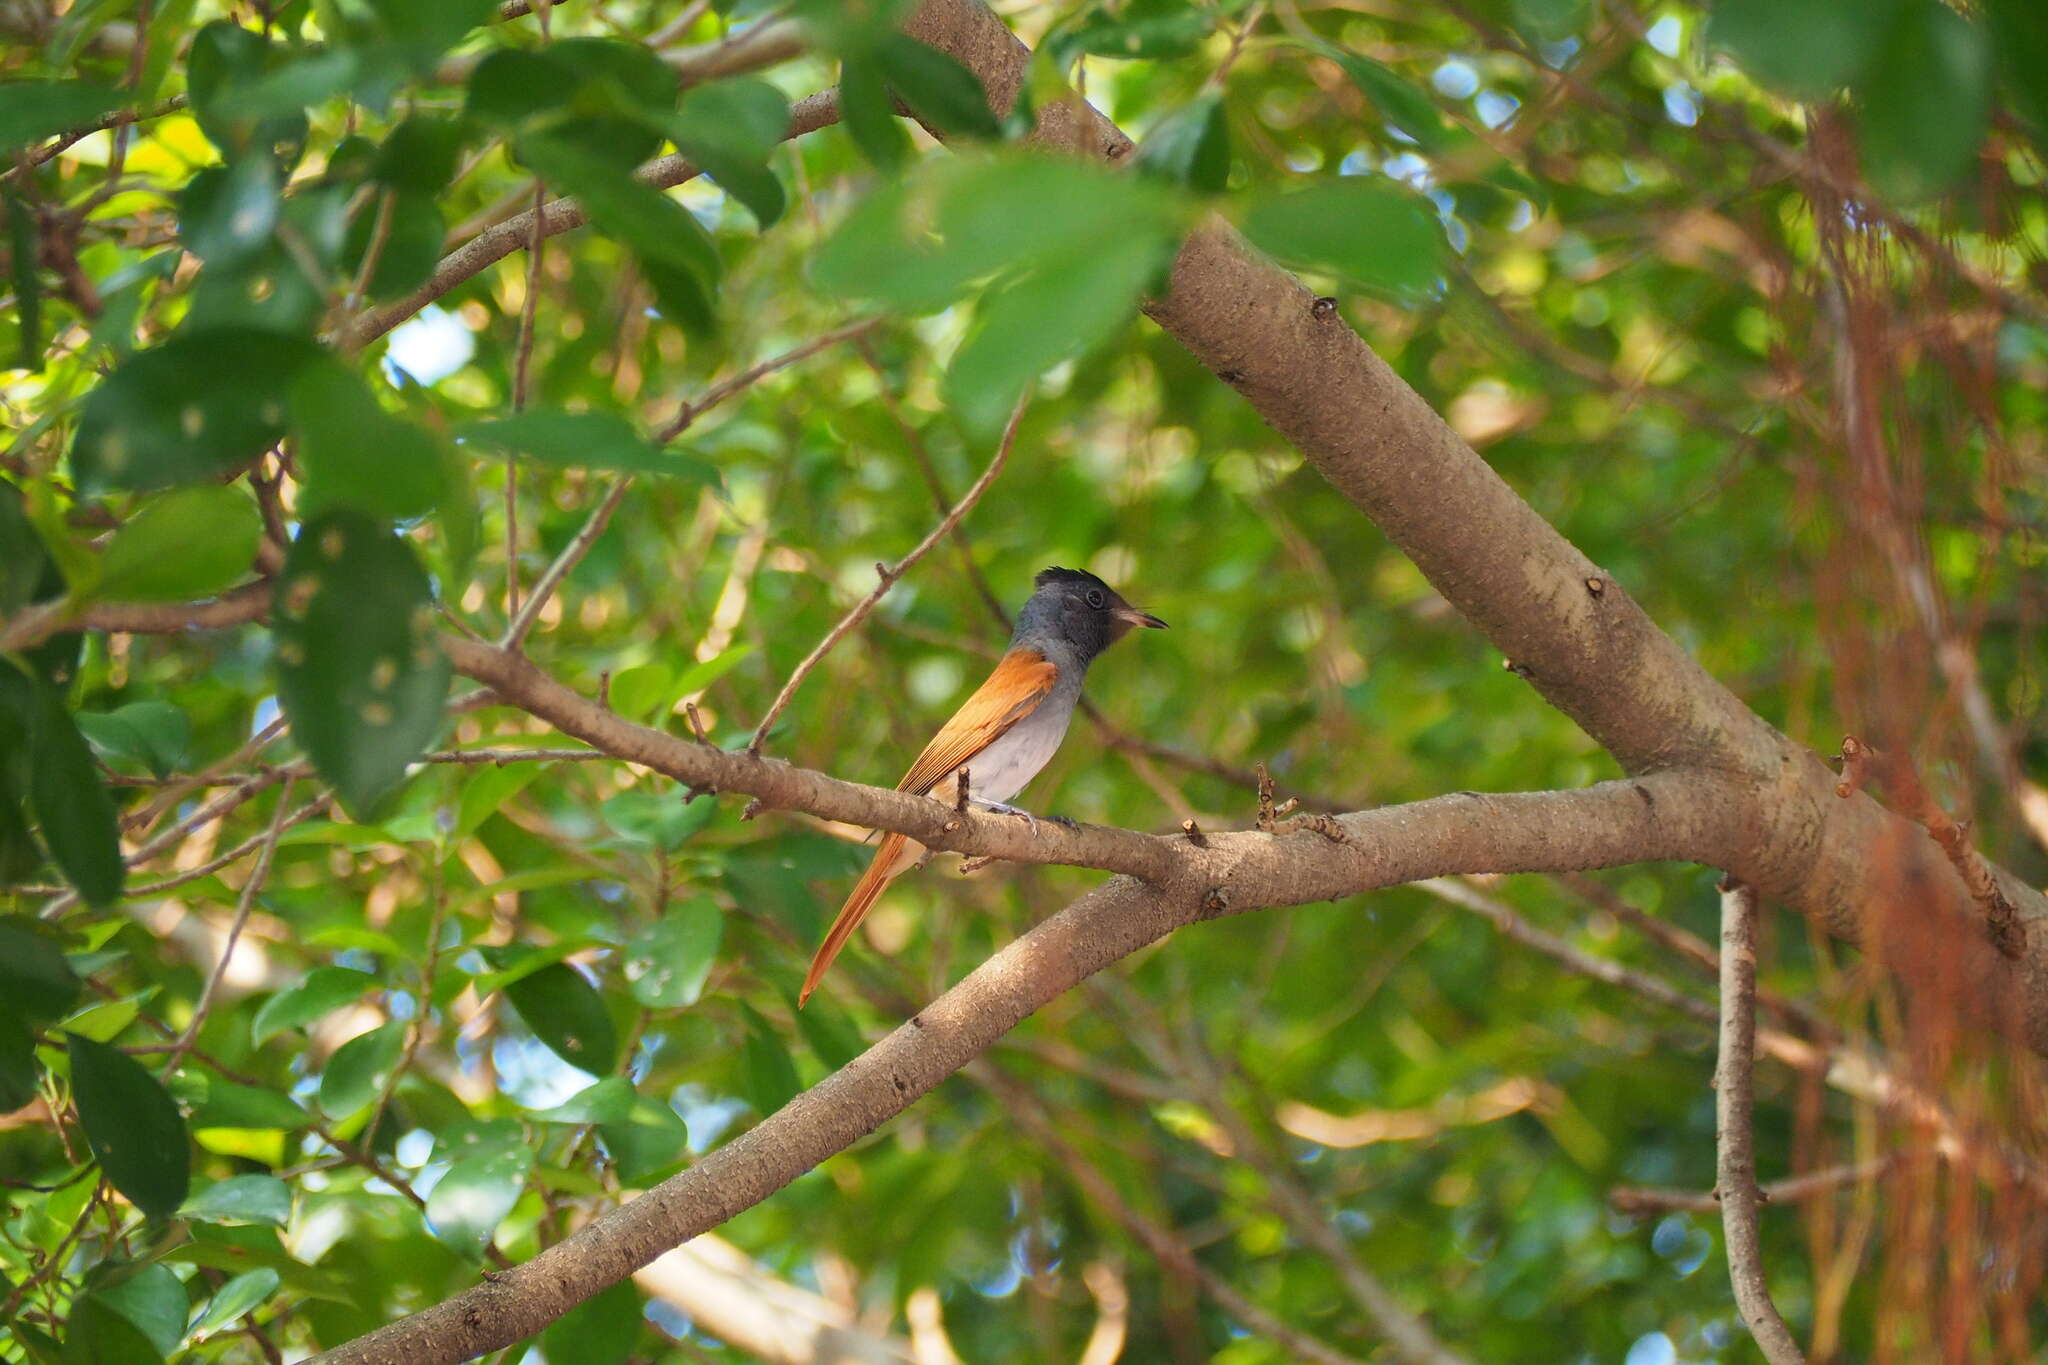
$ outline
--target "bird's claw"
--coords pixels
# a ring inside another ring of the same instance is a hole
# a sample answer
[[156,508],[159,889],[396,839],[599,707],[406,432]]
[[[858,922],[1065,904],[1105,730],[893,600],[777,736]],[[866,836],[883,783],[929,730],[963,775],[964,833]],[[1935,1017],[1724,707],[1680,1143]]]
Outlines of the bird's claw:
[[1080,826],[1078,822],[1071,817],[1055,814],[1048,814],[1044,818],[1070,832],[1078,832]]

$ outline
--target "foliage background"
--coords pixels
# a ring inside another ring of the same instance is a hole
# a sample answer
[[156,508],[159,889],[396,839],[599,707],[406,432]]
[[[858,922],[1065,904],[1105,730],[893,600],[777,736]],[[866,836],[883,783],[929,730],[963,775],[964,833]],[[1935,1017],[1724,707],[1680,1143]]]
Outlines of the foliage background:
[[[770,227],[740,93],[663,126],[743,164],[665,195],[706,229],[723,281],[616,217],[508,256],[290,395],[292,439],[240,479],[289,528],[397,522],[456,628],[504,630],[508,572],[530,587],[626,469],[647,469],[539,617],[529,650],[549,672],[637,718],[742,744],[792,668],[983,468],[1022,374],[1048,364],[995,489],[825,662],[767,741],[777,757],[886,784],[993,656],[1038,567],[1089,566],[1174,625],[1104,658],[1089,692],[1099,711],[1026,795],[1037,809],[1147,829],[1248,824],[1250,767],[1346,809],[1457,790],[1580,786],[1614,772],[1239,400],[1130,309],[1167,229],[1208,202],[1253,220],[1296,186],[1362,186],[1393,230],[1260,239],[1295,256],[1380,352],[1524,495],[1761,714],[1825,753],[1850,731],[1908,749],[1989,855],[2044,878],[2041,539],[2048,345],[2038,91],[2014,76],[2048,37],[2024,6],[1666,5],[1529,0],[1356,6],[1130,3],[1007,7],[1034,47],[1067,45],[1077,86],[1133,133],[1160,129],[1159,189],[1027,194],[1033,163],[987,150],[981,190],[1013,188],[1023,230],[984,268],[1028,277],[1022,305],[957,289],[906,315],[896,247],[839,228],[898,174],[943,196],[945,153],[850,118],[764,156],[789,208]],[[931,869],[898,885],[806,1011],[792,1008],[801,967],[863,859],[859,832],[697,800],[613,761],[432,762],[388,796],[324,758],[136,859],[123,896],[67,897],[108,867],[89,793],[43,803],[33,784],[62,770],[41,696],[71,708],[137,848],[239,781],[299,756],[271,727],[294,671],[349,753],[369,722],[343,692],[352,634],[243,629],[87,634],[75,674],[20,657],[7,788],[57,865],[10,825],[5,1123],[0,1261],[12,1359],[256,1359],[334,1345],[519,1259],[771,1110],[1097,876],[1059,868]],[[1202,927],[1043,1012],[970,1077],[724,1229],[769,1274],[851,1303],[882,1333],[927,1289],[961,1359],[1065,1359],[1116,1318],[1128,1360],[1289,1359],[1143,1248],[1078,1167],[1287,1324],[1363,1359],[1388,1350],[1344,1288],[1349,1257],[1472,1359],[1748,1360],[1711,1214],[1618,1212],[1613,1187],[1712,1185],[1711,1033],[1530,952],[1444,894],[1419,888]],[[501,19],[473,4],[443,31],[388,5],[12,5],[0,128],[23,153],[7,177],[14,288],[0,324],[8,421],[7,612],[47,600],[46,552],[75,602],[198,599],[279,568],[245,492],[148,509],[224,481],[94,470],[94,421],[177,450],[198,392],[207,432],[272,395],[264,369],[423,278],[440,250],[533,203],[533,165],[559,190],[602,194],[622,178],[619,88],[495,107],[464,85],[483,55],[583,38],[693,52],[769,15],[608,1]],[[1819,1359],[2036,1359],[2034,1197],[1928,1155],[1925,1135],[1856,1098],[1766,1065],[1759,1151],[1766,1176],[1890,1158],[1765,1224],[1776,1295]],[[1788,918],[1769,934],[1765,982],[1944,1093],[1973,1122],[2035,1141],[2030,1062],[1899,1030],[1895,1003],[1849,951]],[[1520,877],[1481,890],[1585,951],[1706,991],[1631,913],[1713,938],[1711,872],[1651,866],[1574,884]],[[628,1287],[536,1346],[558,1361],[744,1358]],[[755,76],[792,101],[885,64],[873,27],[818,5],[811,50]],[[186,357],[162,393],[98,400],[147,348],[229,322],[276,343]],[[539,723],[486,703],[431,722],[435,750],[560,751]],[[399,620],[416,598],[406,571],[348,562],[335,620]],[[870,317],[875,325],[745,384],[659,454],[653,434],[730,375]],[[558,167],[511,145],[561,128],[565,109],[599,128]],[[497,436],[474,426],[521,409],[625,418]],[[190,1152],[189,1172],[124,1169],[109,1134]],[[270,35],[269,71],[240,67],[219,19]],[[1352,1145],[1308,1140],[1320,1116],[1402,1136]],[[1099,292],[1056,287],[1096,256],[1130,267]],[[146,115],[119,131],[52,139],[116,106]],[[894,86],[943,98],[945,77],[886,69]],[[206,985],[240,910],[248,918],[216,990]],[[1108,203],[1137,248],[1090,220]],[[1033,256],[1070,232],[1086,252]]]

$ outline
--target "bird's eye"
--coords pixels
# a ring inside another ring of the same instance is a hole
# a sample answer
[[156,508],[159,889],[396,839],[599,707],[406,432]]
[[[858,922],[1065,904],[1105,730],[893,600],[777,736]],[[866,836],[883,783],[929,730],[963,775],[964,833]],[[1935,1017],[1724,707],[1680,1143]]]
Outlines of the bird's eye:
[[1085,597],[1089,606],[1094,609],[1102,609],[1105,605],[1105,598],[1103,592],[1098,589],[1090,589]]

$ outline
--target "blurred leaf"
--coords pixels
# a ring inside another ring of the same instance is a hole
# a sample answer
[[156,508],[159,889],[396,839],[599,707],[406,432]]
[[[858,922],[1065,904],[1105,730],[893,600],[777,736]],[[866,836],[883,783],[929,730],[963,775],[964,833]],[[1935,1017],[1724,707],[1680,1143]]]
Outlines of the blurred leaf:
[[435,195],[417,190],[389,190],[367,203],[349,223],[340,261],[351,279],[358,277],[373,247],[376,252],[365,291],[372,300],[388,300],[405,295],[429,279],[440,260],[446,230]]
[[0,916],[0,1001],[27,1021],[46,1022],[60,1018],[74,1003],[84,987],[51,934],[38,919],[23,915]]
[[742,1001],[741,1006],[747,1029],[742,1058],[742,1091],[751,1106],[764,1117],[777,1111],[794,1098],[801,1088],[793,1062],[786,1047],[765,1019],[750,1005]]
[[183,1339],[189,1304],[185,1287],[170,1268],[161,1264],[147,1264],[95,1286],[91,1297],[131,1323],[144,1335],[158,1354],[166,1356],[176,1351]]
[[11,1114],[36,1101],[41,1067],[35,1053],[35,1040],[29,1028],[7,1003],[0,1002],[0,1115]]
[[[580,37],[560,39],[541,52],[502,49],[488,54],[469,76],[465,108],[471,119],[510,131],[544,134],[536,140],[560,147],[565,158],[599,163],[622,175],[651,155],[660,143],[659,123],[676,107],[675,79],[657,55],[641,44]],[[521,135],[517,148],[520,161],[546,175],[548,170],[526,155],[528,138]]]
[[236,1276],[225,1283],[213,1294],[204,1311],[193,1325],[193,1335],[199,1335],[217,1331],[230,1325],[270,1300],[280,1290],[281,1278],[277,1271],[266,1266]]
[[184,1201],[189,1181],[190,1147],[184,1119],[163,1087],[137,1061],[106,1045],[70,1032],[67,1036],[73,1095],[87,1140],[109,1183],[151,1218],[169,1217]]
[[610,704],[618,714],[643,723],[658,712],[665,712],[676,693],[673,687],[673,672],[666,664],[639,665],[619,670],[612,675],[609,693]]
[[544,408],[533,408],[510,416],[467,422],[453,429],[458,439],[490,449],[525,455],[551,466],[665,475],[705,484],[717,482],[717,468],[697,458],[662,451],[641,436],[628,420],[616,414],[597,412],[574,413]]
[[686,91],[675,113],[661,125],[680,151],[747,207],[764,229],[779,219],[786,206],[786,192],[766,163],[789,127],[789,105],[782,93],[769,83],[752,77],[715,81]]
[[2048,11],[2034,0],[1987,0],[1981,10],[1992,34],[1991,45],[2002,71],[2004,92],[2014,111],[2029,125],[2037,144],[2048,135],[2048,88],[2039,77],[2041,72],[2048,69]]
[[642,1295],[632,1278],[625,1278],[578,1305],[541,1333],[541,1349],[549,1361],[574,1361],[578,1365],[621,1365],[630,1357],[643,1331]]
[[71,453],[72,470],[82,492],[96,493],[115,488],[140,491],[219,478],[244,467],[284,436],[285,396],[294,373],[315,353],[309,343],[247,328],[182,332],[161,345],[130,356],[86,396]]
[[12,80],[0,86],[0,151],[14,150],[52,135],[95,123],[122,106],[124,99],[120,92],[87,80],[29,80]]
[[259,1008],[251,1024],[252,1045],[259,1047],[279,1033],[314,1022],[336,1009],[359,1000],[379,985],[378,978],[369,973],[346,967],[326,965],[311,969],[297,982],[273,995]]
[[877,169],[887,174],[900,170],[910,156],[911,142],[908,132],[900,126],[880,65],[869,57],[848,58],[842,65],[840,87],[841,120],[862,155]]
[[125,763],[146,768],[155,778],[165,778],[185,765],[190,759],[191,721],[182,709],[167,701],[152,700],[130,703],[107,713],[78,712],[74,718],[85,739],[111,764]]
[[188,90],[192,111],[206,137],[230,159],[244,154],[265,155],[278,144],[301,142],[307,129],[306,118],[292,98],[301,84],[293,74],[285,74],[268,84],[272,73],[291,64],[263,35],[224,19],[202,26],[193,37],[186,65]]
[[1834,0],[1717,0],[1711,10],[1707,30],[1708,41],[1727,49],[1746,70],[1758,80],[1800,99],[1819,100],[1858,78],[1878,52],[1904,0],[1868,0],[1855,4],[1841,4]]
[[1993,58],[1987,31],[1935,0],[1913,0],[1893,26],[1873,64],[1855,81],[1856,129],[1865,173],[1882,194],[1901,202],[1916,202],[1939,194],[1954,184],[1971,165],[1989,123]]
[[1096,4],[1077,25],[1055,30],[1048,43],[1062,66],[1083,54],[1118,59],[1169,59],[1191,55],[1216,22],[1214,14],[1179,0],[1130,0],[1122,5]]
[[66,1365],[89,1361],[91,1365],[162,1365],[164,1354],[152,1342],[148,1334],[97,1294],[87,1294],[76,1301],[71,1308],[63,1358]]
[[536,1122],[573,1124],[607,1124],[625,1122],[632,1112],[636,1098],[632,1082],[623,1077],[611,1076],[598,1081],[553,1108],[530,1112],[529,1117]]
[[503,765],[482,766],[464,780],[455,826],[449,835],[452,843],[468,838],[509,800],[532,783],[543,772],[543,764],[522,762]]
[[271,1129],[291,1131],[310,1126],[311,1116],[288,1095],[276,1089],[239,1083],[190,1067],[171,1076],[165,1085],[189,1115],[189,1123],[194,1129],[221,1128]]
[[820,994],[794,1013],[799,1026],[813,1052],[828,1069],[837,1070],[865,1051],[867,1044],[846,1014]]
[[896,32],[881,36],[873,51],[882,75],[917,116],[950,137],[996,138],[1001,131],[979,77],[949,54]]
[[304,474],[299,510],[306,515],[346,506],[382,520],[403,520],[421,516],[433,509],[444,494],[444,478],[440,443],[423,428],[384,411],[365,381],[338,360],[324,356],[304,367],[291,386],[289,404],[290,422]]
[[1246,235],[1259,247],[1288,265],[1328,271],[1356,285],[1413,301],[1427,296],[1440,280],[1443,235],[1432,211],[1413,195],[1385,183],[1346,177],[1321,181],[1306,189],[1254,197],[1243,225]]
[[1414,140],[1426,152],[1434,155],[1471,140],[1463,131],[1447,125],[1433,98],[1380,62],[1331,44],[1314,44],[1313,48],[1337,63],[1357,89],[1373,103],[1383,119]]
[[1134,163],[1136,169],[1173,185],[1208,194],[1219,194],[1226,188],[1230,169],[1230,147],[1221,95],[1212,93],[1198,97],[1158,122],[1139,148]]
[[969,431],[985,437],[999,430],[1028,383],[1046,369],[1099,343],[1134,316],[1140,293],[1168,264],[1167,241],[1134,233],[1061,260],[1051,261],[1029,276],[991,294],[977,310],[975,328],[955,355],[943,385],[948,406]]
[[371,174],[382,183],[399,190],[433,197],[444,191],[455,175],[463,145],[463,126],[455,119],[423,114],[406,119],[391,130],[377,150]]
[[533,1164],[533,1150],[522,1141],[516,1124],[505,1130],[474,1125],[441,1144],[453,1161],[427,1197],[426,1216],[437,1238],[472,1261],[481,1258],[497,1226],[517,1202]]
[[707,689],[753,653],[755,648],[750,642],[734,646],[707,660],[701,660],[688,667],[674,683],[672,696],[679,698],[687,697]]
[[611,1017],[597,991],[574,966],[557,961],[503,987],[505,994],[535,1036],[564,1061],[596,1076],[612,1071],[617,1063],[617,1040]]
[[724,930],[724,915],[713,901],[697,897],[670,908],[657,922],[640,931],[627,946],[622,970],[636,1001],[650,1008],[684,1008],[696,1003],[717,957]]
[[625,791],[606,799],[601,808],[606,823],[623,838],[673,851],[706,826],[716,816],[716,802],[712,800],[685,801],[681,793],[670,788],[659,792]]
[[212,597],[248,575],[264,528],[254,500],[239,487],[208,485],[169,490],[147,501],[113,534],[101,559],[99,579],[91,596],[101,599],[178,602]]
[[358,512],[334,508],[305,523],[286,556],[273,615],[279,701],[295,736],[323,778],[332,784],[344,809],[357,820],[368,820],[440,730],[451,669],[436,643],[431,588],[409,545]]
[[329,1058],[319,1080],[318,1101],[320,1109],[331,1118],[346,1118],[363,1110],[383,1091],[401,1055],[407,1026],[403,1020],[393,1020],[344,1042]]
[[100,778],[89,748],[56,690],[41,680],[27,677],[5,662],[0,662],[0,735],[10,727],[27,736],[27,801],[54,862],[89,905],[106,905],[120,897],[126,872],[119,844],[116,807]]
[[16,366],[31,372],[40,372],[44,361],[41,322],[42,283],[39,267],[40,256],[39,233],[32,209],[19,195],[12,184],[0,186],[0,207],[7,219],[7,240],[10,254],[9,273],[15,292],[15,313],[19,336]]
[[689,1135],[684,1121],[665,1103],[643,1096],[637,1098],[628,1121],[602,1125],[600,1135],[617,1168],[619,1178],[628,1184],[643,1185],[670,1172],[684,1157]]
[[290,1188],[277,1177],[260,1173],[249,1173],[229,1177],[210,1186],[188,1199],[179,1216],[211,1223],[259,1223],[283,1228],[289,1223],[292,1204]]

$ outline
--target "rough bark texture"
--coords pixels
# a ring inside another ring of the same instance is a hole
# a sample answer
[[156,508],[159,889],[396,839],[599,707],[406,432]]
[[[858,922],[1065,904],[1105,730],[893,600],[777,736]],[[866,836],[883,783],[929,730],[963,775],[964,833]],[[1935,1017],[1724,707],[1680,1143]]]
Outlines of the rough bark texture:
[[[1727,778],[1746,833],[1722,867],[1867,949],[1922,986],[2048,1051],[2048,934],[2038,931],[2048,900],[2001,869],[1995,875],[2018,908],[2026,945],[2015,961],[1993,950],[1968,889],[1924,831],[1860,793],[1841,799],[1827,765],[1754,714],[1653,623],[1623,588],[1542,519],[1331,309],[1316,309],[1311,292],[1218,220],[1195,232],[1179,253],[1168,294],[1148,306],[1150,316],[1245,399],[1418,565],[1437,590],[1553,704],[1579,724],[1630,773],[1686,766]],[[980,76],[998,113],[1008,111],[1023,79],[1030,52],[980,0],[928,0],[906,27],[913,36],[956,57]],[[1077,100],[1050,108],[1041,123],[1040,140],[1115,162],[1133,143],[1096,111]]]

